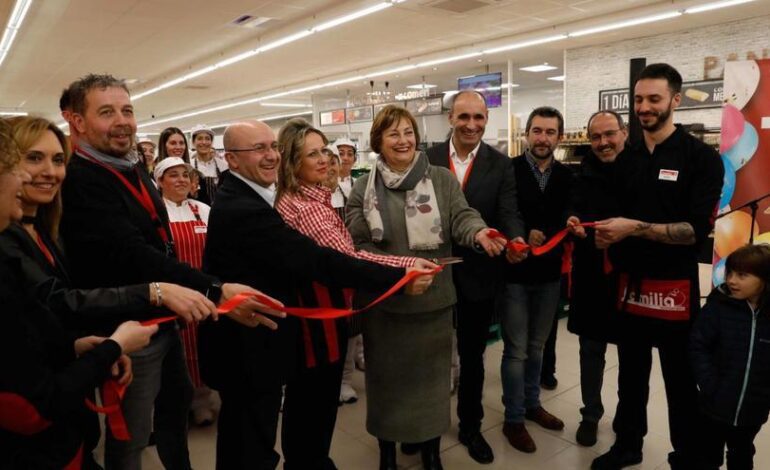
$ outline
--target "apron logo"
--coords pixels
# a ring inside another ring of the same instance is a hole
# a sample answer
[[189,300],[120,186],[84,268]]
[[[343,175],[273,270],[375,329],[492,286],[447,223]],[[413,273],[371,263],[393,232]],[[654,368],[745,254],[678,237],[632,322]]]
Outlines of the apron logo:
[[690,281],[686,279],[665,280],[651,279],[642,279],[637,285],[633,285],[629,288],[627,275],[621,275],[618,287],[618,308],[630,314],[661,319],[671,321],[681,321],[690,319]]
[[661,169],[659,172],[659,180],[668,181],[674,181],[674,182],[678,180],[678,173],[680,173],[676,170]]

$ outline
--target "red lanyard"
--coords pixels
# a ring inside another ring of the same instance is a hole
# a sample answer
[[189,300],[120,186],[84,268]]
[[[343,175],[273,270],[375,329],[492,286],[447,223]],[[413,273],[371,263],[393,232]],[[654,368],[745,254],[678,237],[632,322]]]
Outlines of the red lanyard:
[[45,243],[38,233],[36,232],[35,236],[36,240],[35,240],[39,248],[45,257],[52,266],[56,266],[55,259],[52,253],[46,245]]
[[122,174],[113,168],[101,162],[78,146],[76,152],[87,158],[91,162],[111,172],[124,186],[148,213],[160,236],[164,244],[168,245],[170,239],[165,227],[160,218],[156,207],[151,197],[149,192],[143,183],[139,172],[135,168],[139,186],[139,190]]
[[[464,191],[466,188],[469,177],[472,170],[473,165],[476,159],[475,155],[471,160],[468,166],[466,171],[460,188]],[[457,174],[453,162],[450,150],[449,161],[449,168],[452,173],[456,176]]]

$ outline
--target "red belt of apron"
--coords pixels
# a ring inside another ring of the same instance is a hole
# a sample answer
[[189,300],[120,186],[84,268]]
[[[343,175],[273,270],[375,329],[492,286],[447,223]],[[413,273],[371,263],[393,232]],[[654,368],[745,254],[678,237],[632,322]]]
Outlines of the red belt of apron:
[[[196,220],[181,222],[170,222],[169,225],[174,242],[178,260],[188,264],[198,270],[202,269],[202,262],[207,232],[207,227],[200,217],[198,206],[190,201],[188,205]],[[203,385],[199,371],[197,347],[198,327],[197,323],[190,323],[180,330],[180,334],[183,343],[188,368],[193,385],[198,388]]]
[[660,319],[670,321],[686,321],[690,319],[691,313],[691,281],[687,279],[645,279],[629,282],[629,275],[622,272],[619,277],[617,300],[617,306],[619,310],[633,315]]

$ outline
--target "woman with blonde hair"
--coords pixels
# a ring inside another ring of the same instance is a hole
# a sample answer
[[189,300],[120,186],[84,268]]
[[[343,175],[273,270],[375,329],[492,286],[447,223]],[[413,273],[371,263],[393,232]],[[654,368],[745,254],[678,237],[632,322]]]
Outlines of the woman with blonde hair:
[[[348,338],[348,319],[314,321],[302,320],[304,363],[294,378],[287,383],[283,420],[284,438],[282,444],[287,465],[293,465],[297,468],[335,468],[328,455],[337,411],[342,373]],[[288,225],[316,241],[319,245],[331,248],[353,257],[396,267],[434,267],[432,263],[411,256],[403,257],[385,255],[356,250],[351,237],[331,203],[332,192],[325,184],[328,178],[329,157],[325,151],[328,141],[323,133],[302,119],[291,119],[279,131],[278,141],[281,152],[281,166],[277,183],[276,208]],[[314,284],[298,292],[303,306],[351,307],[352,292],[328,286]],[[422,283],[431,283],[430,278],[426,276]]]
[[[64,327],[59,317],[44,304],[26,282],[27,259],[13,251],[2,249],[0,253],[0,303],[3,307],[3,326],[0,330],[0,410],[0,468],[80,468],[89,457],[85,454],[90,412],[85,406],[85,399],[106,379],[113,375],[123,385],[131,381],[131,362],[125,354],[137,351],[146,345],[158,326],[145,327],[136,322],[124,322],[108,337],[87,336],[83,337]],[[6,232],[11,223],[20,220],[23,214],[22,201],[23,186],[34,184],[34,179],[18,166],[20,158],[11,127],[6,121],[0,120],[0,232]]]

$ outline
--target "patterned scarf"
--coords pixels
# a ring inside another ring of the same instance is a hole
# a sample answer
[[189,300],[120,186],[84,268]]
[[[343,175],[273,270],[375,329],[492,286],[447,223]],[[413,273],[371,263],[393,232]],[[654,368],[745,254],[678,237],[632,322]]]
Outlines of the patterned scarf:
[[441,217],[439,211],[433,184],[428,173],[429,166],[428,157],[418,152],[405,173],[397,173],[389,168],[380,154],[377,159],[376,164],[369,175],[364,195],[363,210],[373,241],[379,243],[385,238],[385,227],[390,227],[388,220],[389,214],[379,203],[385,201],[386,190],[397,191],[405,191],[405,217],[409,247],[412,250],[433,250],[443,243]]

